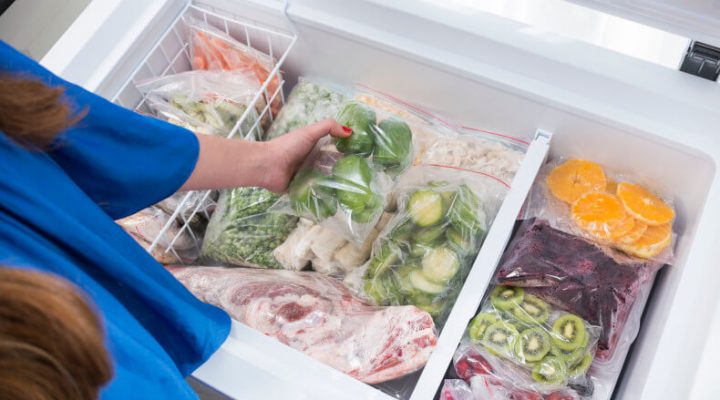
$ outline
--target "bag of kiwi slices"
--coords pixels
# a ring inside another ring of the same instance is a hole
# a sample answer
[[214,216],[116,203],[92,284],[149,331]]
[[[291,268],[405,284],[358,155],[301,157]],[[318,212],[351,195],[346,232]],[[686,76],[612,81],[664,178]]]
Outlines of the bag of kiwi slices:
[[558,391],[573,390],[581,397],[592,396],[593,382],[588,376],[588,370],[593,362],[601,327],[591,325],[577,315],[557,309],[541,299],[526,292],[523,288],[508,286],[495,286],[478,313],[469,324],[464,342],[464,352],[471,350],[487,362],[484,376],[489,374],[513,387],[545,395]]

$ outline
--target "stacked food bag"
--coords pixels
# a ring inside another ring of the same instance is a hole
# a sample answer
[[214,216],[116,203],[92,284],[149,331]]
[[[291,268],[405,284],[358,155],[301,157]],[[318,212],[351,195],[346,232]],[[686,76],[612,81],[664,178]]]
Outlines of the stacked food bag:
[[[461,395],[480,391],[478,381],[488,382],[502,392],[529,392],[540,398],[556,397],[606,399],[610,397],[628,351],[638,332],[643,309],[658,270],[672,260],[673,223],[675,212],[669,201],[663,199],[652,185],[641,183],[632,175],[615,174],[608,176],[604,167],[588,160],[571,159],[549,165],[541,173],[533,191],[528,209],[528,219],[523,222],[505,253],[494,276],[495,286],[478,314],[468,327],[467,335],[455,356],[455,370],[468,386],[460,382],[447,382],[447,390]],[[533,350],[531,358],[523,357],[529,347]],[[537,360],[537,352],[545,355]]]

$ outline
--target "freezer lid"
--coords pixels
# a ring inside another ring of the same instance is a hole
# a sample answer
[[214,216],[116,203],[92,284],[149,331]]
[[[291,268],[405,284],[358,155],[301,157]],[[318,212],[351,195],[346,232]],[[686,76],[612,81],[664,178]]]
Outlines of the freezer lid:
[[677,34],[716,46],[720,46],[720,0],[567,0],[567,1],[598,10]]

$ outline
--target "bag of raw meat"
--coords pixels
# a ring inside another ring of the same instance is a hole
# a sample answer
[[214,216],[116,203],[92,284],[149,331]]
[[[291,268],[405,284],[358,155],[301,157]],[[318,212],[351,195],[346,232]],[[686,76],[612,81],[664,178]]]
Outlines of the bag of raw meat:
[[557,308],[519,287],[495,286],[482,306],[480,311],[472,320],[456,355],[456,370],[461,377],[467,379],[473,375],[487,375],[503,386],[543,396],[572,388],[581,396],[592,396],[594,389],[587,372],[593,362],[600,328],[590,324],[577,315]]
[[[653,283],[656,273],[663,265],[657,262],[629,256],[581,237],[570,234],[554,228],[545,220],[529,220],[524,222],[502,258],[494,279],[497,284],[524,288],[525,293],[533,295],[563,310],[577,315],[593,325],[600,326],[602,330],[598,341],[597,359],[608,360],[612,358],[627,322],[632,326],[639,326],[640,313],[631,313],[637,300],[642,299]],[[632,315],[637,321],[627,320]]]
[[151,245],[159,236],[164,227],[169,224],[169,227],[159,239],[157,245],[149,252],[160,264],[191,263],[198,258],[199,245],[196,238],[191,230],[187,229],[181,231],[176,220],[171,222],[171,215],[158,205],[155,205],[142,210],[130,216],[116,221],[132,238],[146,250],[150,250]]
[[647,259],[667,264],[672,263],[673,224],[676,213],[671,202],[658,192],[659,185],[642,182],[635,178],[616,173],[592,161],[577,159],[569,159],[549,164],[541,171],[531,197],[528,218],[534,217],[550,221],[553,227],[620,251],[630,256],[643,260]]
[[381,233],[380,239],[375,242],[372,255],[363,278],[362,288],[365,295],[378,305],[391,305],[410,304],[418,306],[431,314],[439,325],[444,321],[478,253],[490,225],[506,192],[506,187],[482,174],[437,166],[413,167],[400,178],[396,192],[398,196],[398,208],[396,214]]
[[[279,71],[271,77],[269,77],[276,63],[274,59],[268,55],[235,39],[227,33],[209,24],[188,16],[183,19],[186,24],[189,32],[190,54],[193,70],[219,70],[239,72],[252,75],[259,89],[267,81],[263,104],[271,103],[271,112],[274,117],[282,106],[282,83]],[[270,123],[269,118],[262,118],[265,122]]]
[[[238,72],[212,71],[188,71],[182,73],[164,76],[143,81],[137,84],[137,89],[146,96],[145,104],[159,117],[173,123],[187,128],[197,133],[224,136],[235,135],[233,137],[257,139],[261,137],[261,130],[256,123],[258,117],[256,108],[248,108],[259,86],[252,76]],[[237,130],[232,131],[244,115],[246,115]],[[262,110],[263,104],[257,105]]]
[[265,189],[254,187],[245,188],[229,189],[221,191],[216,208],[209,222],[202,245],[201,258],[206,262],[214,262],[234,266],[246,266],[260,268],[282,268],[272,252],[286,240],[297,224],[298,218],[293,216],[269,210],[280,196]]
[[230,269],[215,267],[168,267],[169,271],[200,300],[221,307],[237,320],[365,383],[376,384],[398,378],[422,368],[427,361],[437,342],[436,332],[431,316],[414,306],[375,307],[356,297],[338,280],[317,273],[239,268]]

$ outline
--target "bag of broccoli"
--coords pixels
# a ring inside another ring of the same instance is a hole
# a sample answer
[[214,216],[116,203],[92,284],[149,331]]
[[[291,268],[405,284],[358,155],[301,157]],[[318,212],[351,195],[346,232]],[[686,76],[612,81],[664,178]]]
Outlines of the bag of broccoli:
[[[146,96],[146,105],[160,118],[202,134],[209,134],[242,138],[256,139],[261,137],[261,130],[257,123],[259,110],[263,110],[264,104],[257,104],[257,109],[248,109],[250,103],[261,87],[250,73],[239,71],[188,71],[182,73],[149,79],[138,84],[137,89]],[[235,132],[234,128],[246,112],[248,113]]]
[[363,278],[363,292],[376,305],[415,305],[430,313],[439,325],[443,323],[479,251],[491,223],[506,192],[506,187],[482,174],[437,166],[413,167],[401,178],[397,188],[398,202],[397,213],[385,227],[374,245],[372,255]]
[[277,201],[279,196],[262,188],[250,187],[225,190],[221,192],[216,209],[208,224],[201,251],[201,257],[204,261],[215,262],[229,265],[276,269],[281,267],[272,254],[273,250],[285,241],[290,233],[295,227],[298,221],[297,217],[268,210]]

